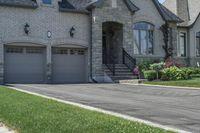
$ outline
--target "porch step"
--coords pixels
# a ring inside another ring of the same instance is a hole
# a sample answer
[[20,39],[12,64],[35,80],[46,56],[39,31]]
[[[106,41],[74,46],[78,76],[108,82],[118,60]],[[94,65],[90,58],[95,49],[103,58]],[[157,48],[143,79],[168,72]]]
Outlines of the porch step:
[[134,84],[135,85],[143,83],[148,80],[144,79],[134,79],[132,80],[120,80],[119,83],[122,84]]
[[138,77],[133,75],[133,74],[129,68],[123,64],[116,64],[115,67],[115,74],[113,77],[113,73],[109,70],[107,66],[102,67],[104,68],[104,71],[114,82],[119,83],[120,83],[121,80],[130,80],[137,79]]
[[111,76],[111,78],[115,83],[119,83],[123,80],[130,80],[137,79],[137,76]]

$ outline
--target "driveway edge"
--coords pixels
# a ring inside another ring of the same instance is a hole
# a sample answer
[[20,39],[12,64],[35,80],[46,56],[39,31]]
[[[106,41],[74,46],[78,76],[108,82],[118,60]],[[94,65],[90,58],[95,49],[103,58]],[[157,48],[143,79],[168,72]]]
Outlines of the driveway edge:
[[170,127],[155,123],[150,121],[144,120],[137,118],[131,116],[118,113],[110,111],[109,111],[102,109],[90,106],[85,105],[78,103],[67,101],[52,97],[47,96],[37,93],[24,90],[20,89],[21,88],[11,87],[7,86],[7,88],[8,88],[18,91],[29,94],[41,97],[52,100],[62,103],[75,106],[85,109],[92,111],[100,112],[101,113],[106,114],[117,117],[132,121],[143,123],[147,125],[149,125],[155,127],[161,128],[167,130],[176,132],[181,133],[191,133],[180,129]]
[[128,85],[139,86],[143,86],[154,87],[158,87],[169,88],[182,89],[195,90],[200,90],[200,88],[194,87],[186,87],[176,86],[172,86],[158,85],[144,84],[137,84],[127,83],[123,83],[121,84]]

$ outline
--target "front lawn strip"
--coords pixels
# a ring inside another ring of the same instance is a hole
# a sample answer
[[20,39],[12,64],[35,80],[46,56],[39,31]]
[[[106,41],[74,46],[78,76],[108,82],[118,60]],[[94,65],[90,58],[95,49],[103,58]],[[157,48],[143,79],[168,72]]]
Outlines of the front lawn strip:
[[200,78],[195,78],[188,80],[184,80],[170,81],[149,81],[143,83],[145,84],[156,85],[171,86],[187,87],[191,87],[200,88]]
[[13,129],[17,130],[20,133],[147,133],[151,132],[156,133],[162,133],[171,132],[158,128],[157,128],[137,122],[130,121],[116,117],[88,110],[58,102],[44,98],[24,93],[9,89],[5,87],[0,87],[0,122],[2,122]]

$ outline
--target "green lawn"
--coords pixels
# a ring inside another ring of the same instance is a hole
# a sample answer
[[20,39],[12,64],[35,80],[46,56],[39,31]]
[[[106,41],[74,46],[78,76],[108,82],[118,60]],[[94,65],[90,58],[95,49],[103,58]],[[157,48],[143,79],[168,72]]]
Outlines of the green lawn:
[[87,110],[77,107],[70,105],[68,105],[51,100],[31,95],[9,89],[5,87],[0,87],[0,122],[2,122],[11,128],[15,129],[20,133],[165,133],[169,132],[162,129],[156,128],[143,124],[137,122],[133,122],[119,118],[92,111]]
[[200,78],[194,78],[190,80],[186,80],[174,81],[159,81],[145,82],[145,84],[158,85],[173,86],[189,87],[195,87],[200,88]]

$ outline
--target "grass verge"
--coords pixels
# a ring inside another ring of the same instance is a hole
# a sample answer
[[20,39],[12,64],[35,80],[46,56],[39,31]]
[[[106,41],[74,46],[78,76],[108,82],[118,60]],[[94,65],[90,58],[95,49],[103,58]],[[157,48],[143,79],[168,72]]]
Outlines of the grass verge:
[[148,82],[150,81],[144,82],[145,84],[156,85],[172,86],[174,86],[187,87],[191,87],[200,88],[200,78],[194,78],[190,80],[185,80],[171,81],[156,81]]
[[9,127],[16,130],[20,133],[151,133],[149,132],[158,133],[166,133],[171,132],[162,129],[149,126],[141,123],[135,122],[130,121],[96,112],[69,105],[51,100],[28,94],[9,89],[5,87],[0,87],[0,122],[4,123]]

